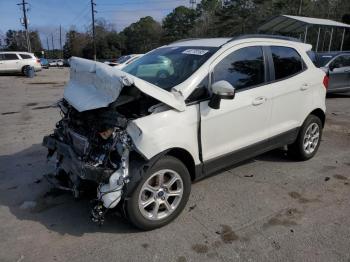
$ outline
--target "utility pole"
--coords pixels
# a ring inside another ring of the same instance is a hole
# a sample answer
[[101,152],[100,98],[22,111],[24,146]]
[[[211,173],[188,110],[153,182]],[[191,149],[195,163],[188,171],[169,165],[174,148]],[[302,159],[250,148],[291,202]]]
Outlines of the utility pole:
[[63,55],[62,42],[62,38],[61,33],[62,35],[61,28],[61,24],[60,26],[60,30],[59,37],[60,43],[61,57],[63,60]]
[[28,26],[28,21],[26,11],[27,13],[26,6],[28,3],[25,2],[25,0],[22,0],[22,3],[18,3],[17,5],[22,6],[23,16],[23,24],[25,28],[26,36],[27,48],[28,52],[31,52],[31,46],[29,33]]
[[197,0],[190,0],[190,4],[192,9],[195,9],[196,1]]
[[54,47],[53,34],[51,34],[52,46],[52,59],[54,56],[54,50],[55,48]]
[[47,57],[45,58],[48,58],[50,51],[49,43],[48,38],[49,37],[46,37],[47,39],[46,38],[47,42]]
[[91,0],[91,4],[92,20],[92,25],[93,41],[93,50],[94,54],[93,54],[95,62],[96,60],[96,43],[95,26],[95,16],[94,16],[97,11],[95,11],[95,9],[96,3],[95,5],[94,0]]

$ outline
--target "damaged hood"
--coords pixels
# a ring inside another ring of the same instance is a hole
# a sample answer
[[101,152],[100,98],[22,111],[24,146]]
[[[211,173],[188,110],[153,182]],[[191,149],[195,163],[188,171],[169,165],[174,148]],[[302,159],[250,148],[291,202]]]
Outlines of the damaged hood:
[[106,107],[111,103],[115,101],[119,96],[123,86],[129,86],[133,85],[139,89],[142,92],[166,104],[171,107],[180,111],[185,111],[185,104],[184,99],[180,93],[173,92],[169,92],[158,87],[141,79],[108,65],[98,62],[81,58],[73,57],[70,60],[70,80],[66,86],[64,92],[64,97],[74,108],[80,112],[99,108]]

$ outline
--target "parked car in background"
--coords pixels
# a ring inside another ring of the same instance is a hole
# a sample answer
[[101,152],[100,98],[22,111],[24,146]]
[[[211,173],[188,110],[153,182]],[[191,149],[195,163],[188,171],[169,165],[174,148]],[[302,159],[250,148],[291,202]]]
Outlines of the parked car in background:
[[[180,214],[189,199],[192,181],[198,180],[247,159],[279,147],[287,146],[289,153],[299,160],[310,160],[316,153],[322,140],[322,132],[325,122],[325,98],[327,86],[327,75],[313,64],[307,54],[311,45],[273,36],[257,36],[187,40],[180,41],[156,49],[146,54],[120,71],[98,62],[79,58],[71,58],[71,80],[65,88],[64,97],[59,103],[62,118],[56,125],[53,134],[45,137],[43,143],[48,149],[48,157],[56,157],[56,173],[52,178],[66,179],[64,186],[77,196],[85,182],[95,182],[97,189],[97,201],[91,212],[93,221],[102,223],[107,210],[118,206],[135,226],[148,230],[166,225]],[[215,194],[216,188],[208,188],[207,194]]]
[[48,69],[49,67],[49,63],[47,59],[45,58],[40,58],[40,63],[42,67],[43,68]]
[[64,60],[62,59],[53,59],[49,60],[49,66],[52,67],[60,67],[64,66]]
[[48,62],[49,60],[49,65],[50,67],[54,67],[57,66],[57,61],[53,59],[49,59]]
[[330,54],[318,54],[316,57],[316,61],[318,61],[320,68],[324,70],[329,76],[329,85],[327,93],[333,93],[350,92],[350,52],[337,53],[337,54],[333,56]]
[[34,67],[35,72],[36,71],[40,71],[42,68],[40,61],[33,53],[23,52],[11,52],[3,51],[5,52],[0,52],[0,73],[20,73],[24,74],[26,67],[30,66]]
[[[138,77],[142,78],[143,77],[145,78],[156,77],[160,79],[164,78],[168,78],[170,76],[174,74],[174,68],[173,64],[171,60],[165,56],[161,56],[153,57],[150,59],[148,59],[147,63],[141,63],[138,67],[137,65],[137,70],[135,73]],[[137,64],[138,62],[139,61],[134,62]]]
[[132,54],[128,55],[122,56],[115,60],[106,61],[105,63],[113,67],[120,69],[124,68],[124,67],[133,62],[142,56],[144,55],[142,54]]
[[58,59],[57,62],[57,66],[59,67],[63,67],[64,65],[64,60],[62,59]]

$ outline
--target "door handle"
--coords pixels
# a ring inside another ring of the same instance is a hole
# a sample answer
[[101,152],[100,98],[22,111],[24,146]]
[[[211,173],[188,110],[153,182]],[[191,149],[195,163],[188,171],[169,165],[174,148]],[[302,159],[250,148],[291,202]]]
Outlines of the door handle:
[[302,86],[300,88],[301,91],[304,91],[308,89],[309,85],[306,83],[302,84]]
[[261,105],[262,104],[266,101],[266,97],[258,97],[254,99],[252,103],[254,106]]

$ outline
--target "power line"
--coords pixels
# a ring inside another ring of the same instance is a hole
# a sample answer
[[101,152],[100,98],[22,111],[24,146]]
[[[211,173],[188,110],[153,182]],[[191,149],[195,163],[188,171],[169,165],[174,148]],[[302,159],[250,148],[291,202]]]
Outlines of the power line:
[[87,5],[79,14],[72,19],[70,23],[67,24],[73,24],[74,22],[78,22],[83,16],[85,14],[88,12],[89,12],[89,5]]
[[22,6],[23,16],[23,24],[25,28],[26,33],[26,37],[27,47],[28,52],[31,52],[31,46],[29,34],[28,25],[28,21],[26,11],[27,13],[26,5],[29,4],[24,1],[26,0],[22,0],[22,3],[18,3],[17,5]]

